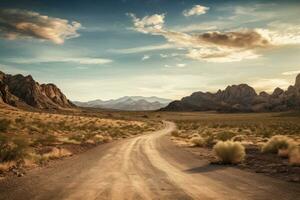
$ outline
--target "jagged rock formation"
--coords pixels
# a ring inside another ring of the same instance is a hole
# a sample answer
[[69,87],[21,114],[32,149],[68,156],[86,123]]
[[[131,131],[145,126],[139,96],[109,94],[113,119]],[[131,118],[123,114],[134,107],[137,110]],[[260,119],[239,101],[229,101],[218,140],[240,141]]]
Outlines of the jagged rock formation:
[[258,112],[281,111],[285,111],[289,110],[300,109],[300,73],[296,79],[295,85],[289,87],[286,92],[280,88],[276,88],[272,94],[264,92],[257,94],[253,88],[245,84],[229,86],[224,90],[220,90],[216,93],[208,93],[198,92],[194,93],[190,96],[186,97],[179,101],[173,101],[166,107],[160,110],[165,111],[210,111],[233,112]]
[[41,85],[33,79],[30,75],[26,76],[20,75],[21,74],[16,75],[12,75],[6,74],[0,71],[0,102],[13,106],[18,107],[24,107],[28,106],[40,109],[52,109],[71,108],[75,106],[75,105],[71,103],[61,91],[53,84],[43,84]]

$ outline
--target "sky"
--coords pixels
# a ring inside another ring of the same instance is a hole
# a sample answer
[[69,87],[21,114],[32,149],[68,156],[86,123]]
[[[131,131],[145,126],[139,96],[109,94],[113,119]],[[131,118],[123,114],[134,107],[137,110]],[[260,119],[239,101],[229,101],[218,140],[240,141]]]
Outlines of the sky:
[[31,74],[39,83],[55,83],[69,99],[83,101],[98,99],[104,100],[126,96],[155,96],[173,99],[179,99],[197,91],[207,91],[214,92],[229,85],[245,83],[255,88],[257,92],[264,91],[271,92],[277,87],[286,88],[294,83],[295,77],[300,71],[300,1],[288,1],[266,0],[258,1],[200,0],[82,0],[0,0],[0,71],[11,74]]

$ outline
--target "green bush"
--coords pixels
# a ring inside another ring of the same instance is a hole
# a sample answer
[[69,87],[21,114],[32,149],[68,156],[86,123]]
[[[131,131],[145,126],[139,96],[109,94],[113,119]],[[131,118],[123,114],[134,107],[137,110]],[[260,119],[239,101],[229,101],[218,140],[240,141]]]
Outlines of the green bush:
[[239,163],[244,160],[245,155],[246,155],[244,146],[238,142],[228,141],[222,142],[224,141],[219,141],[213,148],[216,155],[220,161],[224,164],[235,164]]

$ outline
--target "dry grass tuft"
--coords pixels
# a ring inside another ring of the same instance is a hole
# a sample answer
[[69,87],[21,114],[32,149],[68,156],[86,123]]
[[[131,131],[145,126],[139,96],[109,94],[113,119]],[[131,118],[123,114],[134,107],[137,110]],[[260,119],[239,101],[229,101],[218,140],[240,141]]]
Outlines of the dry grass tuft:
[[287,150],[291,149],[295,146],[295,142],[290,138],[285,136],[277,135],[275,136],[273,136],[262,148],[262,152],[265,153],[275,153],[273,154],[279,153],[279,150],[281,150],[280,153],[281,154],[283,155],[284,151],[282,150]]
[[58,148],[54,147],[50,152],[42,155],[45,158],[53,159],[69,156],[73,154],[68,150],[63,148]]
[[0,172],[3,172],[7,171],[16,165],[16,162],[14,161],[10,161],[6,162],[0,163]]
[[9,128],[11,124],[11,121],[7,119],[0,119],[0,132],[6,132]]
[[193,145],[197,147],[201,147],[204,146],[205,142],[205,140],[199,135],[197,136],[195,136],[190,139],[190,141]]
[[224,164],[235,164],[239,163],[243,161],[245,156],[246,155],[244,146],[239,143],[240,142],[226,141],[225,142],[219,141],[213,148],[215,153],[220,161]]
[[216,136],[217,139],[223,141],[231,140],[231,139],[237,135],[235,132],[227,131],[220,131],[222,132],[218,132]]
[[11,139],[6,136],[1,136],[0,139],[0,162],[4,162],[16,160],[20,160],[24,158],[27,154],[27,149],[28,145],[26,141],[23,139]]

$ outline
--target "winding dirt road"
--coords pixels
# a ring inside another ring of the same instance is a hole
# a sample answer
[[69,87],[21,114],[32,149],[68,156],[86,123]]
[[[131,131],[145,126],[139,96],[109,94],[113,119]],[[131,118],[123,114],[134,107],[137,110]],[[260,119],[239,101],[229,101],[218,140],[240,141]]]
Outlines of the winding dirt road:
[[293,200],[300,199],[300,184],[293,184],[256,174],[246,172],[230,167],[212,166],[198,159],[192,154],[174,146],[167,136],[176,126],[170,122],[165,122],[165,128],[152,134],[144,135],[99,146],[87,152],[55,163],[46,168],[33,170],[24,177],[20,178],[9,178],[0,182],[0,199],[11,199],[30,200],[39,199],[43,200],[52,199],[66,199],[70,200],[77,199],[83,200],[98,199],[114,199],[118,200],[125,199],[199,199],[203,200],[216,199],[224,200],[231,199],[241,200],[252,199],[265,200],[270,199],[274,200],[278,199]]

